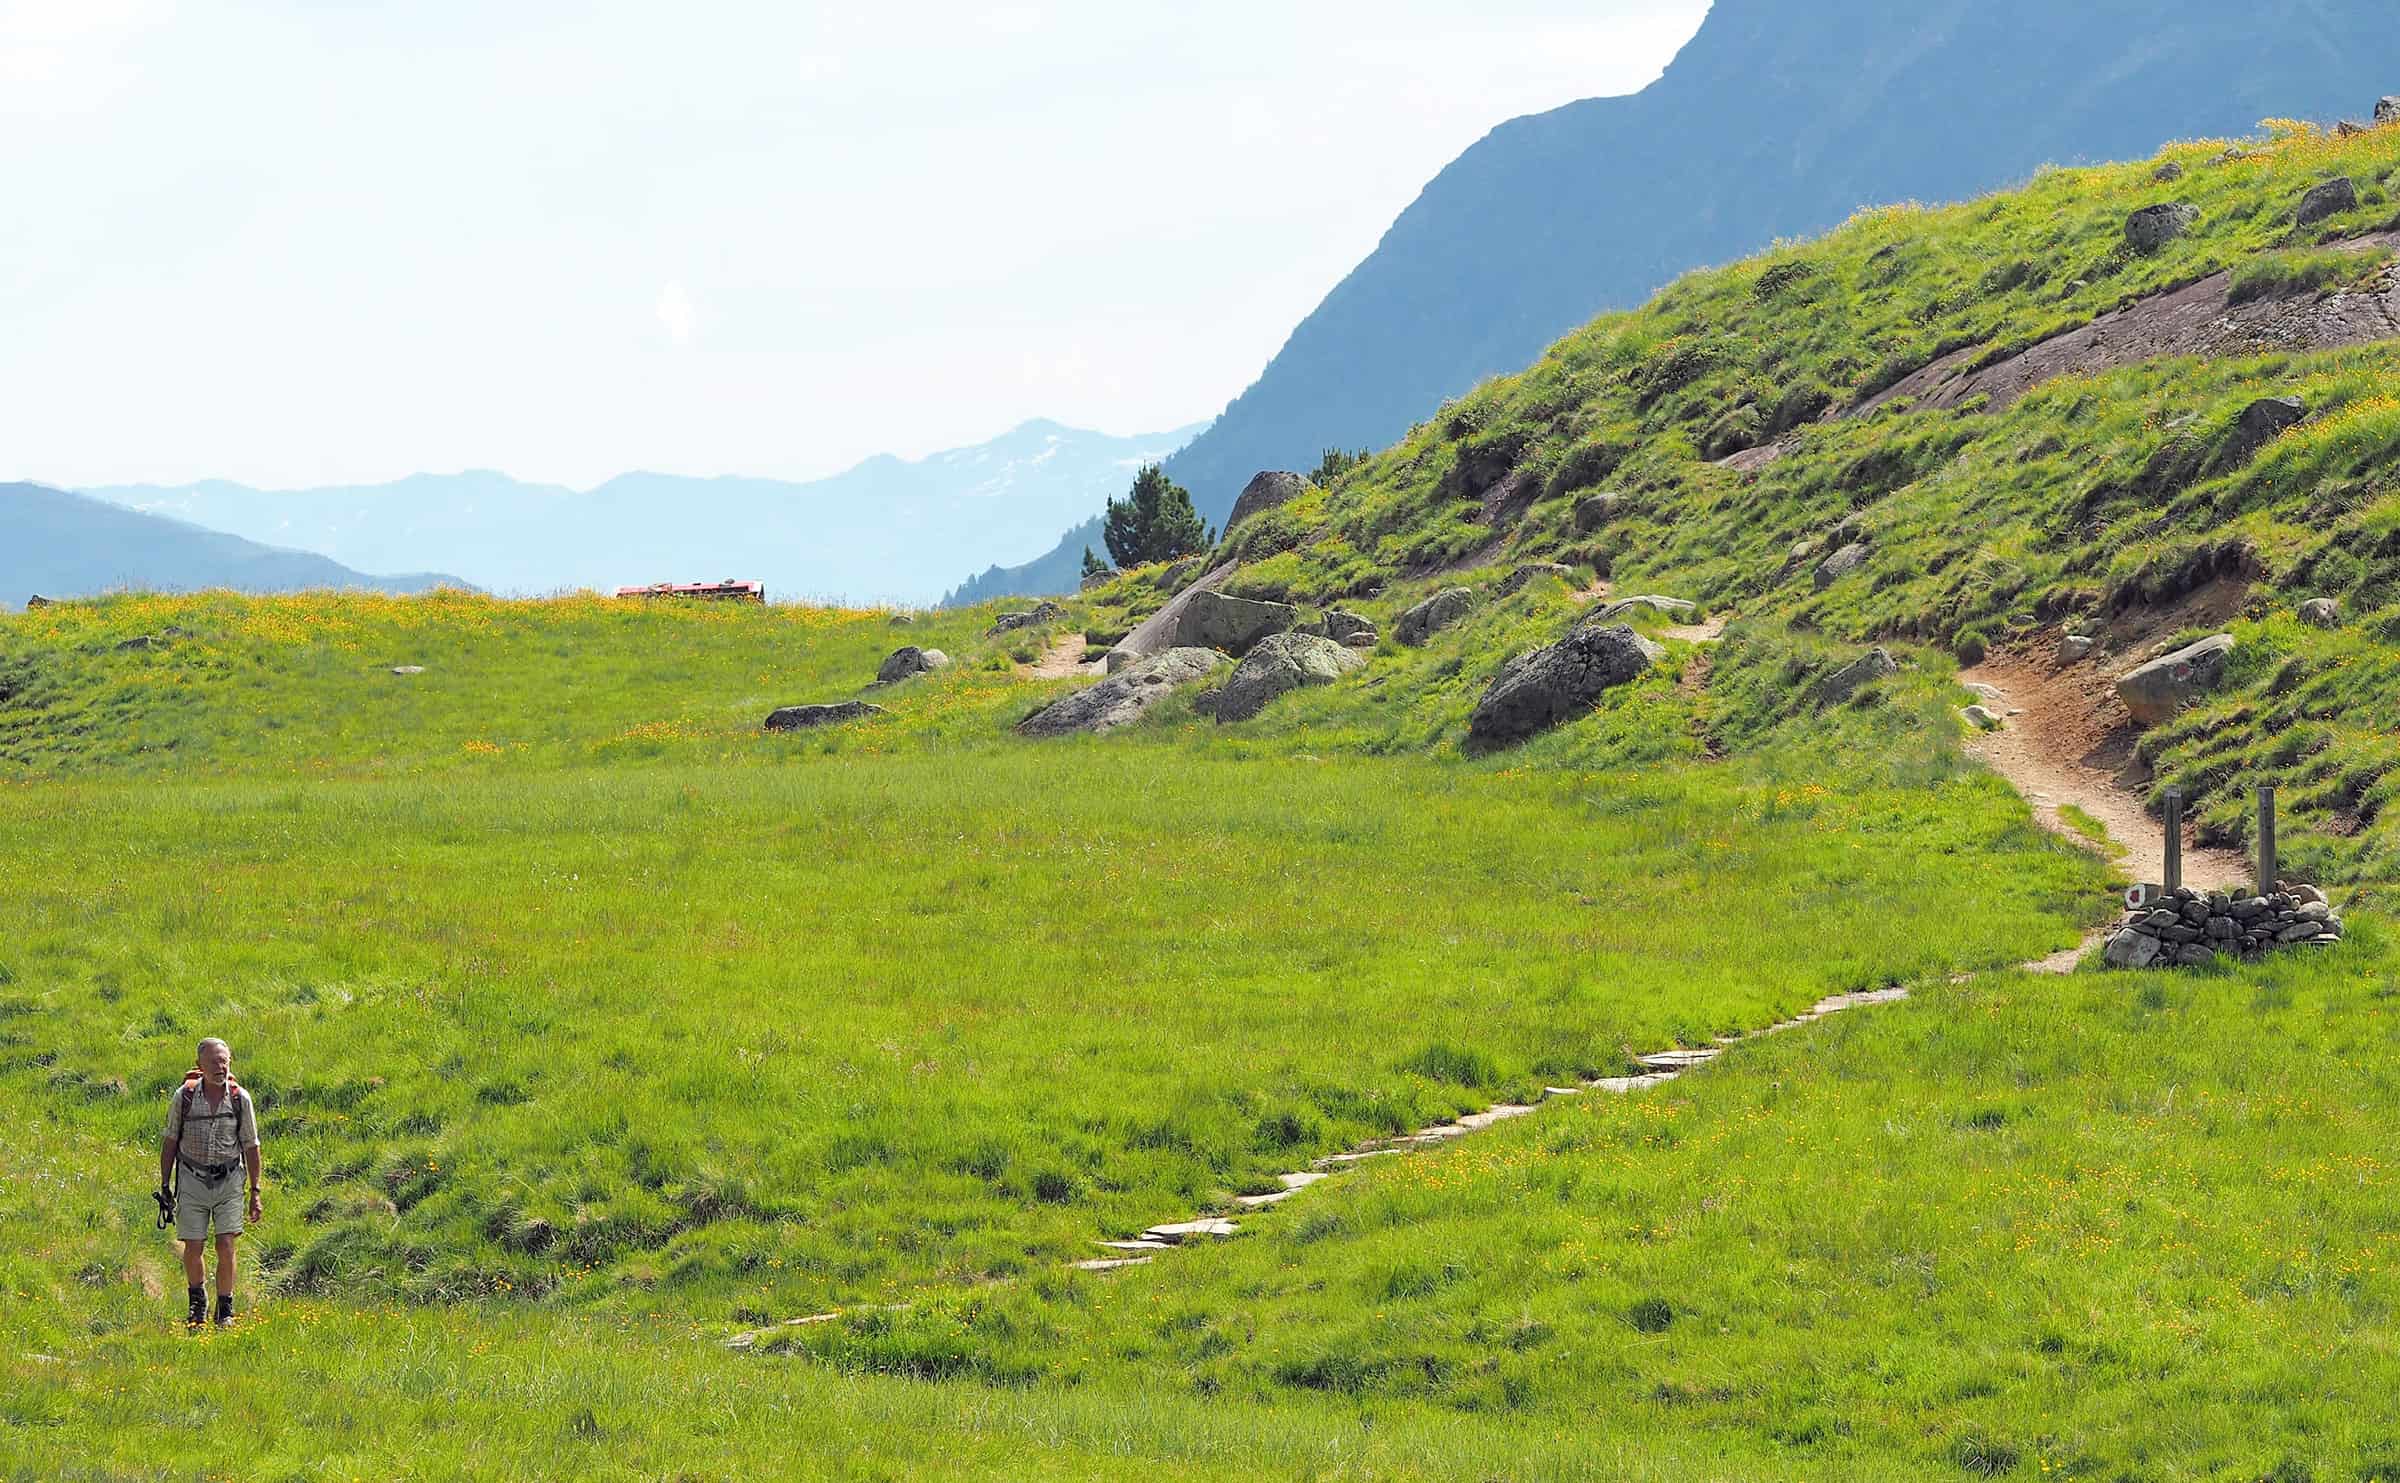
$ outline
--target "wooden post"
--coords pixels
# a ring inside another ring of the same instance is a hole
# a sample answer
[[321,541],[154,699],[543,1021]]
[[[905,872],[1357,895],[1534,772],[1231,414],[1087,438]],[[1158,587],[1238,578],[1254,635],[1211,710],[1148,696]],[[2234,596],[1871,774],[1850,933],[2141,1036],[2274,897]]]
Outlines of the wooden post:
[[2275,786],[2262,785],[2257,788],[2257,855],[2258,891],[2262,896],[2275,891],[2278,868],[2275,823]]
[[2181,841],[2182,823],[2182,795],[2179,788],[2170,787],[2165,791],[2163,801],[2164,837],[2164,889],[2170,894],[2182,885]]

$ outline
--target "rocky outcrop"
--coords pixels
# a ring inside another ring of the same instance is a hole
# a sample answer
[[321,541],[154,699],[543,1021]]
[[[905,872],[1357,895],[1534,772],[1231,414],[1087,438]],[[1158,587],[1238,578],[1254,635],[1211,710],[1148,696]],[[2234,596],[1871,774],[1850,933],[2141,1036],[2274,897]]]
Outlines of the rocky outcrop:
[[1110,568],[1084,574],[1080,581],[1079,592],[1087,593],[1116,579],[1120,574],[1117,570]]
[[2307,192],[2295,211],[2295,224],[2307,226],[2359,208],[2359,197],[2355,182],[2347,177],[2340,177],[2320,184]]
[[1813,585],[1819,590],[1824,590],[1842,578],[1856,571],[1865,564],[1869,550],[1864,543],[1853,542],[1838,549],[1816,568]]
[[2162,184],[2171,183],[2182,179],[2186,173],[2185,169],[2179,162],[2169,161],[2162,164],[2154,170],[2151,177],[2154,182]]
[[1593,625],[1577,628],[1558,644],[1512,658],[1490,685],[1470,716],[1467,750],[1481,752],[1512,745],[1588,713],[1607,690],[1639,678],[1664,652],[1625,625]]
[[1865,655],[1821,678],[1813,688],[1812,699],[1818,707],[1828,707],[1845,702],[1866,685],[1898,673],[1899,666],[1886,649],[1878,646]]
[[1283,632],[1266,638],[1243,659],[1224,687],[1196,703],[1197,708],[1214,715],[1220,723],[1250,720],[1275,698],[1295,689],[1328,684],[1367,663],[1364,656],[1341,641],[1318,635]]
[[2296,611],[2301,622],[2322,629],[2334,629],[2340,625],[2340,605],[2338,600],[2331,598],[2315,598],[2303,602]]
[[1232,578],[1241,569],[1237,563],[1228,563],[1205,574],[1136,627],[1113,647],[1107,659],[1108,671],[1113,674],[1141,658],[1160,653],[1177,645],[1176,633],[1183,615],[1202,593],[1214,591]]
[[2400,96],[2386,96],[2377,103],[2372,120],[2379,126],[2400,123]]
[[1214,591],[1195,593],[1180,615],[1173,632],[1173,646],[1215,649],[1240,658],[1269,635],[1289,631],[1298,625],[1298,609],[1291,604],[1230,597]]
[[947,667],[951,661],[943,651],[926,649],[911,645],[895,650],[878,668],[876,684],[890,685]]
[[1224,656],[1209,648],[1181,647],[1130,661],[1124,668],[1091,686],[1045,706],[1017,726],[1020,735],[1038,738],[1080,734],[1100,735],[1135,722],[1183,685],[1206,676],[1225,664]]
[[2200,217],[2199,209],[2183,203],[2163,203],[2138,209],[2127,218],[2124,231],[2127,242],[2136,252],[2153,253],[2187,233]]
[[813,729],[831,725],[842,724],[885,714],[881,707],[858,701],[847,701],[830,704],[808,704],[781,708],[771,713],[764,722],[764,729],[777,732]]
[[1263,471],[1254,476],[1239,495],[1222,528],[1228,532],[1234,531],[1247,519],[1278,507],[1301,495],[1308,487],[1306,480],[1298,474],[1284,471]]
[[2219,634],[2142,665],[2117,680],[2117,692],[2134,720],[2145,726],[2161,724],[2223,684],[2236,643],[2230,635]]
[[1467,588],[1450,588],[1437,593],[1408,609],[1400,618],[1396,633],[1397,642],[1407,646],[1420,648],[1435,634],[1464,620],[1476,606],[1476,595]]
[[1056,603],[1045,600],[1032,609],[1001,615],[987,633],[988,637],[1056,621],[1065,616],[1065,610]]
[[1550,577],[1564,583],[1573,583],[1573,569],[1559,563],[1526,563],[1518,566],[1495,587],[1495,595],[1502,599],[1515,595],[1539,578]]
[[2114,968],[2205,966],[2221,954],[2250,958],[2291,946],[2335,946],[2344,936],[2342,921],[2314,886],[2293,886],[2262,896],[2249,892],[2200,892],[2187,887],[2168,894],[2152,905],[2132,910],[2106,944],[2102,960]]
[[38,594],[34,594],[29,596],[25,606],[27,611],[33,611],[53,605],[53,600]]
[[2307,403],[2296,397],[2261,398],[2245,407],[2228,436],[2223,456],[2229,466],[2248,462],[2258,451],[2284,432],[2304,420],[2308,414]]

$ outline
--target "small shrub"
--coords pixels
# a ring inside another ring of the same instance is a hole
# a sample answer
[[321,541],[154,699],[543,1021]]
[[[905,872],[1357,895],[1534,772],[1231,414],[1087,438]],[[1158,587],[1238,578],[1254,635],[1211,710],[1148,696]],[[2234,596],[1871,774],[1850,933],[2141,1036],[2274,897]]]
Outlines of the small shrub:
[[1647,1334],[1663,1333],[1671,1327],[1676,1315],[1672,1304],[1662,1297],[1652,1296],[1637,1301],[1627,1309],[1627,1322],[1638,1331]]

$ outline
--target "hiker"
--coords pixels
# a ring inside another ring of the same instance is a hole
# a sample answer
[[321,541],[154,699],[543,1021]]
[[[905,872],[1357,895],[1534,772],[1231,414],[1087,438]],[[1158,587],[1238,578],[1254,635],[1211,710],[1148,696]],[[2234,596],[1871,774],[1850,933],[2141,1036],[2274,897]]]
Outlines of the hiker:
[[[262,1219],[262,1160],[254,1107],[248,1094],[231,1077],[232,1052],[224,1040],[212,1037],[198,1043],[196,1067],[170,1096],[160,1157],[160,1204],[170,1204],[187,1276],[190,1327],[207,1320],[204,1251],[213,1225],[217,1276],[216,1324],[223,1326],[233,1322],[236,1278],[236,1241],[247,1222]],[[246,1214],[237,1171],[247,1172]]]

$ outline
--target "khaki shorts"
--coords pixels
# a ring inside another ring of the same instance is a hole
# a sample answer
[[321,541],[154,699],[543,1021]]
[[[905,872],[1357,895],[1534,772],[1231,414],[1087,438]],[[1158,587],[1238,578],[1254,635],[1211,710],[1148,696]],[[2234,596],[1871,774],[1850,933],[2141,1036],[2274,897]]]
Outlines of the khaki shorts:
[[238,1235],[243,1231],[246,1206],[246,1181],[242,1170],[238,1167],[213,1187],[188,1169],[178,1170],[175,1216],[176,1235],[182,1241],[198,1241],[208,1238],[212,1223],[218,1236]]

